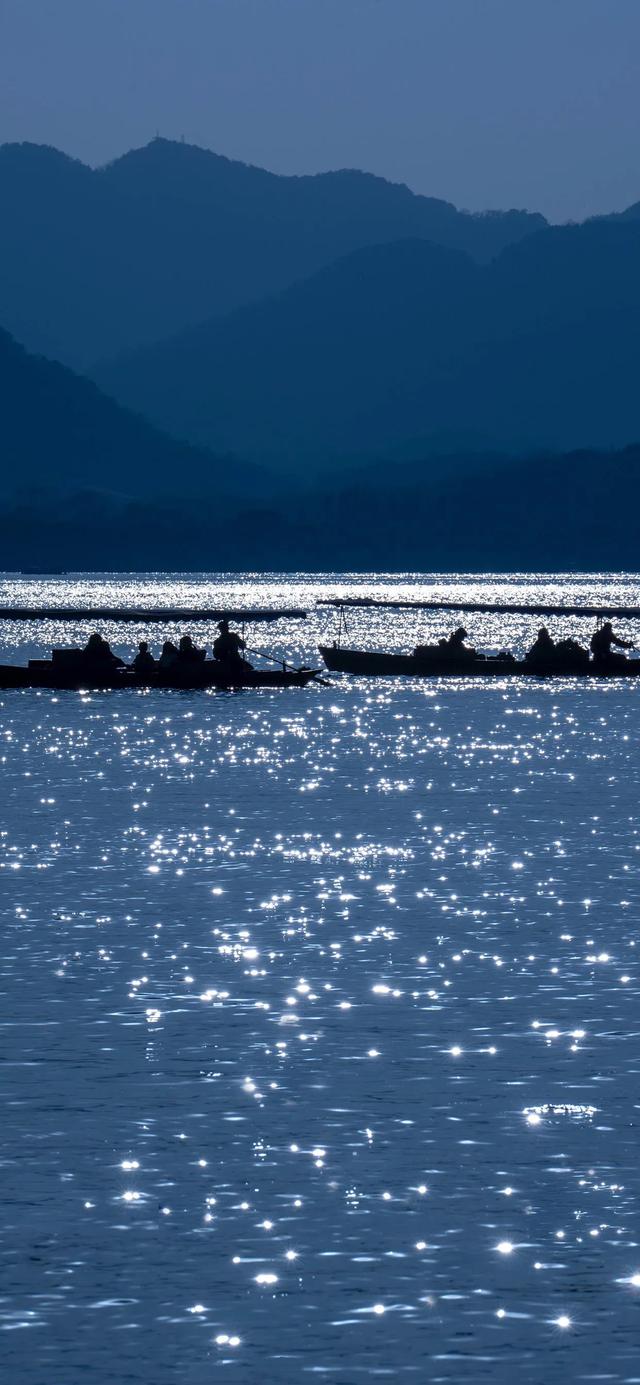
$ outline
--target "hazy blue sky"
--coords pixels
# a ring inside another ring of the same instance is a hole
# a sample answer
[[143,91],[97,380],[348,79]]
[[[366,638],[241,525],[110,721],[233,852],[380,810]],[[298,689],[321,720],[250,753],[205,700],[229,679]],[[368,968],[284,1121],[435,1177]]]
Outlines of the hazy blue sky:
[[557,219],[621,207],[640,198],[640,0],[0,0],[0,139],[49,142],[92,163],[102,162],[161,131],[285,173],[355,165],[406,182],[412,187],[471,208],[529,206]]

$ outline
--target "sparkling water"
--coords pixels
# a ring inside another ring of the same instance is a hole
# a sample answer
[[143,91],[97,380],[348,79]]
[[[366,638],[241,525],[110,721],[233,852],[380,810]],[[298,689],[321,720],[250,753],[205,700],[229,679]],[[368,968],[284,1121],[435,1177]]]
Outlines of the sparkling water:
[[[340,1385],[383,1378],[435,1382],[640,1382],[640,1008],[638,696],[636,683],[357,680],[331,676],[331,687],[236,693],[0,693],[3,1079],[0,1361],[10,1385],[196,1385],[227,1378],[247,1385],[321,1379]],[[314,606],[321,595],[359,594],[640,603],[638,579],[275,577],[10,579],[0,590],[4,602],[307,605],[311,618],[247,629],[250,647],[312,664],[318,640],[334,638],[335,613]],[[458,624],[456,616],[373,612],[350,614],[347,642],[366,648],[407,649]],[[0,624],[5,663],[84,639],[92,626]],[[525,649],[539,622],[530,617],[484,616],[465,623],[479,647]],[[120,654],[184,630],[100,626]],[[549,619],[550,632],[588,639],[589,621]],[[191,632],[210,646],[214,629]]]

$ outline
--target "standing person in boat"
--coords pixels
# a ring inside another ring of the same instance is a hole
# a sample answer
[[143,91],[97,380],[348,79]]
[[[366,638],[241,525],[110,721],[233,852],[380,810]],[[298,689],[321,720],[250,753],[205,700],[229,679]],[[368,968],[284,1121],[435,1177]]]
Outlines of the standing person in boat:
[[138,652],[133,660],[132,667],[135,672],[141,674],[150,672],[156,668],[156,662],[149,649],[147,641],[140,641],[138,648]]
[[242,654],[246,647],[245,642],[237,632],[230,630],[228,619],[224,618],[218,624],[219,634],[213,644],[213,654],[215,659],[222,663],[233,666],[247,668],[252,667]]
[[591,637],[590,646],[593,657],[594,664],[610,668],[618,666],[624,666],[627,662],[626,656],[613,652],[612,646],[616,646],[622,649],[631,649],[635,647],[632,641],[628,641],[615,635],[610,621],[606,621],[602,626],[596,629]]
[[125,662],[113,653],[108,642],[96,632],[90,635],[85,647],[81,652],[85,659],[92,665],[108,666],[114,668],[125,668]]

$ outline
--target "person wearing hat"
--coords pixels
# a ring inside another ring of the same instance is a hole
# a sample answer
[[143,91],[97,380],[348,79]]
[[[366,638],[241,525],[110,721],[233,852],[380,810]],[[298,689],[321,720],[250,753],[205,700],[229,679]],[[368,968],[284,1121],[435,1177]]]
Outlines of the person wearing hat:
[[590,643],[590,647],[593,657],[594,664],[606,668],[610,668],[626,664],[627,660],[625,656],[613,652],[612,646],[616,646],[622,649],[631,649],[635,647],[632,641],[626,640],[615,635],[611,622],[607,621],[593,633]]
[[466,646],[464,642],[467,637],[467,632],[461,625],[447,637],[439,640],[438,645],[440,651],[450,657],[456,660],[474,658],[476,657],[476,650],[470,646]]
[[228,619],[224,618],[217,623],[220,633],[213,644],[213,654],[215,659],[223,664],[249,667],[242,653],[246,647],[245,642],[237,632],[230,630]]

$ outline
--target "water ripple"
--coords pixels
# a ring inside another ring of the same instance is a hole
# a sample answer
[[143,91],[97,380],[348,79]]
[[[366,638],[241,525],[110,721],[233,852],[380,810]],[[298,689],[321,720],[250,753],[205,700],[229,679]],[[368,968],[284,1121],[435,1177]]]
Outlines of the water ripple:
[[[342,1384],[382,1377],[451,1382],[636,1379],[639,1258],[637,1124],[640,1073],[637,692],[625,686],[426,685],[379,681],[255,696],[2,694],[0,726],[4,811],[0,839],[3,922],[1,1035],[4,1079],[2,1292],[0,1317],[8,1380],[65,1385],[90,1372],[95,1380],[196,1385],[224,1376],[243,1381],[296,1382],[314,1374]],[[236,599],[306,601],[323,583],[228,580]],[[309,658],[324,615],[304,629],[284,624],[258,636]],[[191,600],[198,583],[147,583],[154,600]],[[381,616],[356,616],[372,645],[380,640]],[[98,599],[113,599],[113,582],[77,580]],[[616,582],[575,585],[587,601]],[[24,579],[13,583],[12,599],[26,599]]]

